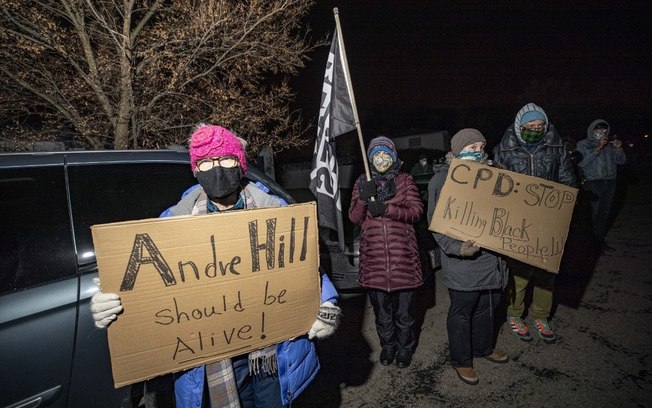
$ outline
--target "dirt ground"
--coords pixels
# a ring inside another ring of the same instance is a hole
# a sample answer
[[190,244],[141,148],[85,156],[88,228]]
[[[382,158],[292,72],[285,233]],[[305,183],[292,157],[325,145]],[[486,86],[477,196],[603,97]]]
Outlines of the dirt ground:
[[652,407],[652,328],[650,316],[652,309],[652,246],[650,214],[652,194],[649,181],[652,167],[622,170],[614,210],[616,217],[608,236],[608,243],[617,250],[601,255],[590,243],[586,230],[587,220],[580,215],[574,216],[561,270],[557,279],[552,324],[559,337],[555,344],[549,345],[536,338],[530,344],[513,337],[505,323],[499,329],[496,348],[505,352],[513,359],[507,364],[494,364],[480,358],[473,363],[481,379],[476,387],[462,383],[448,363],[448,343],[445,324],[449,300],[439,272],[419,293],[420,327],[419,343],[411,367],[404,369],[379,365],[378,358],[380,349],[373,321],[373,312],[364,292],[344,293],[340,301],[345,316],[336,336],[317,344],[322,368],[313,384],[294,402],[293,407],[482,407],[540,406],[555,407]]

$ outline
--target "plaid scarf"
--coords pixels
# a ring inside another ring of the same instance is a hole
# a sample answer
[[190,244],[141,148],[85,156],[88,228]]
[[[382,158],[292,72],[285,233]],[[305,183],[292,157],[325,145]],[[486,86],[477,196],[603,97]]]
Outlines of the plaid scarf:
[[215,408],[219,407],[232,408],[240,408],[240,404],[236,381],[231,359],[228,358],[217,362],[206,364],[205,371],[209,390],[210,406]]

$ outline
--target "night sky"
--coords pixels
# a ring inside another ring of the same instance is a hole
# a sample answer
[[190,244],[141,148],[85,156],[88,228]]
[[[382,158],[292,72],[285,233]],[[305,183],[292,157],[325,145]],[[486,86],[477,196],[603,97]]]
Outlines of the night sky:
[[[649,120],[652,109],[652,31],[649,27],[652,16],[652,6],[643,1],[583,1],[579,7],[572,1],[523,2],[519,1],[474,2],[465,1],[318,1],[308,19],[314,39],[329,35],[335,27],[332,9],[338,7],[357,106],[363,131],[395,135],[415,133],[425,130],[447,130],[453,133],[463,127],[479,127],[492,145],[512,121],[519,108],[529,101],[541,105],[564,137],[577,140],[586,136],[586,128],[593,119],[602,117],[611,123],[613,131],[625,140],[642,143],[644,134],[652,131]],[[297,101],[307,119],[314,119],[318,113],[327,46],[314,52],[306,70],[293,82],[298,92]]]

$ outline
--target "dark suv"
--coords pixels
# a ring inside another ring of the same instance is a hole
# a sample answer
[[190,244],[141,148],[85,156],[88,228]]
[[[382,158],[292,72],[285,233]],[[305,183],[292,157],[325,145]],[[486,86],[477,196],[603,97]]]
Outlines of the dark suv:
[[[97,271],[90,229],[93,224],[158,217],[161,212],[178,201],[182,192],[197,182],[190,171],[188,150],[159,150],[155,151],[90,151],[0,154],[0,333],[0,407],[130,407],[138,404],[142,390],[136,385],[114,389],[106,333],[94,327],[89,307],[90,298],[97,290],[92,281]],[[295,202],[280,186],[250,165],[247,177],[262,184],[289,203]]]

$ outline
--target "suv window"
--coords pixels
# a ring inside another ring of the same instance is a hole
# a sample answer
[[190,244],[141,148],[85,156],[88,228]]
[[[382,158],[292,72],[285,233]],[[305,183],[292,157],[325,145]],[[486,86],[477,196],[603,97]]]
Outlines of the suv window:
[[37,168],[12,168],[0,170],[0,223],[2,230],[0,237],[0,294],[20,290],[75,275],[74,252],[65,188],[63,166],[50,166]]
[[177,203],[185,190],[196,182],[187,163],[145,163],[125,164],[81,165],[69,166],[68,172],[71,195],[71,204],[74,220],[78,262],[81,265],[95,262],[90,226],[96,224],[158,217],[165,209]]

